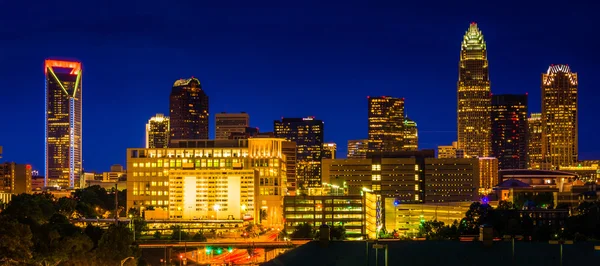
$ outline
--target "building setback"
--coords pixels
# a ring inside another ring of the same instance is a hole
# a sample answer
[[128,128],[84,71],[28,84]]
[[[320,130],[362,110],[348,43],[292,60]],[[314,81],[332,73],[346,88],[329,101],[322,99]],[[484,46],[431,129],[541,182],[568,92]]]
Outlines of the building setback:
[[512,95],[507,94],[503,95],[492,95],[492,156],[498,158],[498,164],[500,169],[526,169],[528,164],[527,151],[528,146],[527,143],[528,138],[527,133],[528,129],[527,124],[528,99],[527,94],[519,95]]
[[368,148],[368,139],[363,139],[359,140],[348,140],[347,149],[347,158],[350,159],[362,159],[366,158],[366,156]]

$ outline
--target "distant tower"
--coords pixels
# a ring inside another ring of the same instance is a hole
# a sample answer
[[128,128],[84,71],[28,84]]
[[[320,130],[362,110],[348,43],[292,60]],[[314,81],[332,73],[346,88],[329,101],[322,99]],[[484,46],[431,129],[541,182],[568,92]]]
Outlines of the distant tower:
[[368,149],[368,139],[362,139],[358,140],[349,140],[347,146],[347,158],[350,159],[362,159],[366,158],[366,154]]
[[330,142],[332,143],[323,143],[323,154],[322,159],[336,159],[337,151],[337,147],[336,143]]
[[528,99],[527,94],[519,95],[507,95],[493,95],[492,100],[492,156],[498,158],[498,164],[500,169],[526,169],[528,164],[527,153],[527,121]]
[[541,169],[542,159],[542,124],[541,113],[531,113],[528,119],[528,160],[529,158],[528,167],[530,169]]
[[246,128],[249,127],[249,116],[246,112],[236,113],[226,113],[222,112],[215,115],[215,121],[216,125],[215,134],[215,139],[229,139],[230,135],[233,133],[237,134],[246,132]]
[[369,118],[368,129],[369,140],[368,149],[368,153],[384,153],[397,152],[403,150],[404,142],[404,99],[385,96],[380,97],[368,97],[368,120]]
[[463,150],[467,156],[488,157],[491,153],[491,95],[486,45],[483,36],[476,23],[472,23],[464,36],[461,48],[459,67],[458,94],[458,148]]
[[170,97],[170,127],[171,133],[170,140],[193,139],[209,139],[209,98],[203,90],[200,81],[193,77],[188,79],[182,79],[175,81]]
[[146,148],[167,148],[169,143],[170,127],[170,121],[168,116],[166,117],[162,114],[156,114],[155,116],[150,118],[150,119],[146,125]]
[[297,187],[307,188],[310,187],[317,187],[321,186],[321,162],[323,154],[324,124],[322,120],[318,120],[313,117],[308,117],[304,118],[284,118],[274,121],[274,129],[275,137],[279,138],[283,138],[296,143],[296,149],[297,153],[296,162],[296,177],[298,182]]
[[416,122],[407,117],[404,120],[404,141],[403,150],[410,151],[418,151],[418,131]]
[[44,69],[46,86],[45,93],[46,102],[45,109],[45,186],[58,186],[62,188],[71,188],[78,187],[82,168],[82,62],[54,60],[46,60]]
[[568,65],[552,65],[542,77],[542,151],[543,161],[549,164],[553,169],[562,166],[573,166],[578,160],[578,74],[572,72]]

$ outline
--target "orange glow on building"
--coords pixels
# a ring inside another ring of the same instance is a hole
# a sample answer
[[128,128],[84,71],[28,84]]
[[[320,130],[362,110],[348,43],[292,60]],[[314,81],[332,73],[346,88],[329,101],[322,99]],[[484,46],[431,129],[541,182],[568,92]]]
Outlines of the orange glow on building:
[[73,61],[67,61],[57,60],[47,59],[49,60],[45,60],[45,65],[44,70],[46,75],[48,67],[52,68],[55,67],[64,68],[68,68],[72,69],[70,73],[72,75],[78,75],[81,70],[81,62]]

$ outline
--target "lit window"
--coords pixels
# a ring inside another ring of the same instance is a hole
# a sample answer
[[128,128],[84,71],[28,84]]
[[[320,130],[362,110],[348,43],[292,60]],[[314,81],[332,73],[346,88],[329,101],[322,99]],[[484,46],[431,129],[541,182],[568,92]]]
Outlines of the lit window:
[[372,181],[380,181],[381,179],[381,175],[379,174],[373,174],[372,177]]
[[381,165],[372,165],[372,171],[380,171],[381,169]]

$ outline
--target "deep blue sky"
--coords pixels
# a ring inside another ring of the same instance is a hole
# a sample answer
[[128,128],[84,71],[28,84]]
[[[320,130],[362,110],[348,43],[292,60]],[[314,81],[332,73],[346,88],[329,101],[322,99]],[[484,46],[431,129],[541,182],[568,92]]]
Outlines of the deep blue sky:
[[530,93],[530,111],[539,112],[541,74],[552,64],[568,63],[579,74],[580,154],[583,159],[600,158],[600,143],[595,138],[600,128],[597,118],[599,65],[598,6],[591,1],[415,1],[345,1],[322,3],[326,1],[119,1],[0,1],[0,146],[4,146],[4,160],[30,163],[42,173],[44,165],[44,89],[43,60],[48,57],[75,58],[83,62],[83,148],[85,169],[103,171],[114,163],[124,164],[126,148],[144,146],[144,126],[149,117],[158,112],[168,113],[168,99],[172,84],[177,78],[197,76],[210,97],[210,113],[247,111],[252,124],[264,131],[272,131],[273,120],[285,117],[315,116],[325,121],[325,140],[338,143],[340,153],[345,155],[347,140],[367,137],[367,95],[406,97],[406,113],[417,122],[420,130],[420,147],[429,149],[456,139],[456,86],[460,42],[471,21],[477,21],[488,44],[492,93]]

